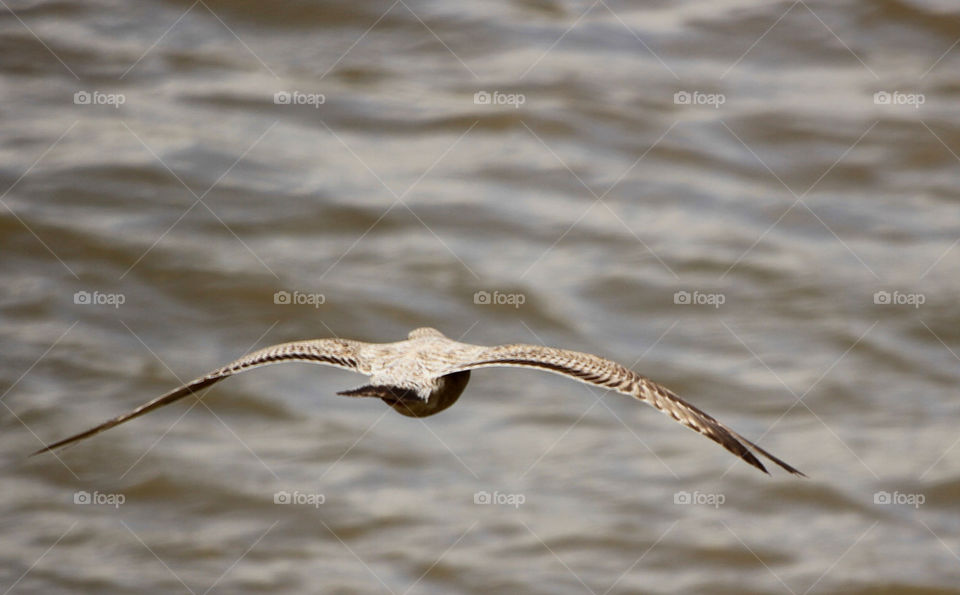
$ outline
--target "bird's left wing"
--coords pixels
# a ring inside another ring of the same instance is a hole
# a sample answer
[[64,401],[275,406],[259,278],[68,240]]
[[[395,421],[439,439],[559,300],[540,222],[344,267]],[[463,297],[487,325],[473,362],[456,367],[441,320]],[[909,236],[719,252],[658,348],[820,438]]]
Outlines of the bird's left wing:
[[447,373],[486,367],[503,366],[535,368],[563,375],[585,383],[616,391],[636,398],[671,416],[676,421],[716,442],[748,463],[767,473],[764,466],[751,450],[767,458],[791,473],[806,476],[800,471],[745,438],[708,414],[683,400],[671,391],[615,362],[591,354],[535,345],[513,344],[491,347],[469,353],[468,361],[457,362]]
[[301,362],[331,365],[365,374],[370,373],[361,356],[361,342],[341,339],[317,339],[319,340],[300,341],[274,345],[249,354],[203,376],[193,380],[132,410],[102,423],[90,429],[45,446],[30,455],[32,456],[56,449],[87,438],[197,392],[235,374],[258,367],[285,362]]

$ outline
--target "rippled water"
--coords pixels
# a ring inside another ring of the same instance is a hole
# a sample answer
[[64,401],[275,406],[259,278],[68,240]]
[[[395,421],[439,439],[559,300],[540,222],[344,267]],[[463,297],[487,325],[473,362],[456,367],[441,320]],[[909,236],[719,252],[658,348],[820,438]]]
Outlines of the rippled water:
[[[483,592],[526,593],[731,592],[956,592],[960,580],[960,438],[958,434],[960,213],[958,209],[960,13],[948,2],[515,2],[511,3],[359,2],[8,2],[0,12],[0,182],[2,469],[0,583],[13,592]],[[333,396],[362,380],[338,369],[288,365],[259,370],[215,386],[199,404],[177,404],[51,457],[21,458],[41,444],[95,424],[262,345],[302,338],[338,336],[390,342],[425,324],[472,343],[541,342],[606,355],[660,381],[806,472],[811,479],[761,474],[646,406],[549,375],[513,370],[478,371],[455,409],[423,420],[399,417],[381,403]],[[509,304],[474,303],[477,291]],[[278,291],[306,303],[274,303]]]

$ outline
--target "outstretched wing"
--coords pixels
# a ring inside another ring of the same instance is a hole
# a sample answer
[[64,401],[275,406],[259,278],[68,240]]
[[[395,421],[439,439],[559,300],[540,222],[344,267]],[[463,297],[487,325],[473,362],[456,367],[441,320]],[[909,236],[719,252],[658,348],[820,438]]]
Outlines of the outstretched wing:
[[90,429],[50,444],[31,454],[32,456],[59,448],[94,435],[199,391],[235,374],[258,367],[285,362],[300,362],[326,364],[362,373],[370,373],[359,354],[361,342],[338,339],[318,339],[320,340],[301,341],[274,345],[249,354],[214,371],[150,401],[130,411],[120,415]]
[[726,426],[713,417],[683,400],[669,390],[615,362],[591,354],[534,345],[513,344],[491,347],[470,354],[470,361],[461,362],[450,369],[448,373],[478,368],[498,366],[531,367],[567,376],[586,383],[617,391],[645,402],[670,416],[675,420],[713,440],[748,463],[767,473],[766,468],[752,452],[758,453],[793,474],[805,476],[802,472],[781,460]]

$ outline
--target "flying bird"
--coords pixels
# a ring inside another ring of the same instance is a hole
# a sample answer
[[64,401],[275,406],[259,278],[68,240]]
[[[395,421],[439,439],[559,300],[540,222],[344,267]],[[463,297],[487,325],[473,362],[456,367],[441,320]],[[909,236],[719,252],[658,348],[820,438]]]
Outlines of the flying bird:
[[660,385],[612,361],[590,354],[536,345],[512,344],[493,346],[472,345],[452,340],[434,328],[419,328],[410,332],[406,340],[392,343],[372,343],[343,339],[318,339],[279,344],[256,351],[90,429],[50,444],[35,452],[31,456],[50,451],[87,438],[197,392],[238,373],[263,366],[286,362],[301,362],[330,365],[370,376],[368,384],[336,394],[345,396],[380,398],[400,414],[411,417],[426,417],[443,411],[455,403],[466,386],[472,369],[504,366],[534,368],[566,376],[588,384],[616,391],[647,403],[687,427],[711,439],[751,465],[766,473],[766,468],[754,453],[761,455],[793,474],[806,476],[801,472]]

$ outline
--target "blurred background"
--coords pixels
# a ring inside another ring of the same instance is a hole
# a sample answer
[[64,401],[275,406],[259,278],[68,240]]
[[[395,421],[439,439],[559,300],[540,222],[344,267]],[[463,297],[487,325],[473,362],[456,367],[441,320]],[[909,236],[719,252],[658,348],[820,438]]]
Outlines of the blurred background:
[[[958,208],[960,17],[953,3],[939,1],[511,2],[73,2],[5,0],[0,9],[0,411],[3,489],[0,498],[0,588],[10,592],[190,592],[587,593],[748,592],[955,593],[960,583],[960,437],[958,433],[960,212]],[[529,370],[479,370],[456,408],[423,420],[400,417],[378,401],[336,397],[364,380],[330,367],[286,365],[256,371],[55,455],[23,460],[43,443],[85,429],[261,346],[297,339],[339,336],[372,341],[398,341],[418,325],[473,343],[539,342],[605,355],[657,380],[810,475],[805,481],[775,469],[766,477],[702,437],[625,397]]]

